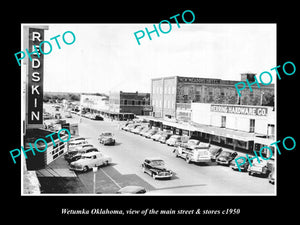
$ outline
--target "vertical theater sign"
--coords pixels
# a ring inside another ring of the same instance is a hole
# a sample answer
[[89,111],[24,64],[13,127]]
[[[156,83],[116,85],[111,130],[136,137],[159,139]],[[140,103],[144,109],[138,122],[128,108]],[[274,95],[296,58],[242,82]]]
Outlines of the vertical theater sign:
[[[26,65],[27,69],[26,75],[26,107],[26,116],[25,120],[27,129],[36,128],[41,128],[43,125],[43,92],[44,70],[44,55],[40,53],[40,48],[39,50],[40,43],[44,41],[44,30],[48,30],[47,26],[36,27],[24,26],[24,46],[27,52],[28,57],[24,61]],[[41,49],[42,51],[45,49]]]

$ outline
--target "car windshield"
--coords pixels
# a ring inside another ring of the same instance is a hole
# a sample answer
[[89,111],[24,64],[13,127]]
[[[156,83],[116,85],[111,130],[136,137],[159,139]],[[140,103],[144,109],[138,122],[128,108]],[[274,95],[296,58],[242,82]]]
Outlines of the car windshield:
[[81,156],[81,159],[92,159],[92,156]]
[[78,151],[72,151],[67,154],[71,155],[74,155],[78,153]]
[[102,133],[101,136],[112,136],[112,133],[106,132],[107,133]]
[[215,153],[219,151],[219,148],[210,148],[210,152],[213,153]]
[[151,165],[154,166],[164,166],[164,161],[162,160],[153,160],[152,162],[151,160]]
[[196,145],[200,142],[197,140],[190,140],[189,139],[188,144]]

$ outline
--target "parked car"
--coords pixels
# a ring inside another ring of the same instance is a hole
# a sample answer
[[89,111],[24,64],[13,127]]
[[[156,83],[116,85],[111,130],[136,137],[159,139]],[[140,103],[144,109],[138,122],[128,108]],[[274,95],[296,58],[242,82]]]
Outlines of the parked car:
[[172,135],[172,133],[164,133],[159,137],[158,141],[161,143],[166,143],[166,142]]
[[190,147],[198,145],[200,142],[199,140],[194,139],[190,139],[185,143],[181,143],[180,146],[185,147]]
[[145,128],[141,130],[139,134],[142,136],[146,136],[144,135],[150,130],[152,129],[149,127],[145,127]]
[[81,158],[82,155],[87,153],[94,152],[98,152],[98,149],[93,147],[85,147],[87,148],[83,148],[79,150],[74,151],[70,151],[68,152],[64,155],[64,159],[69,163],[70,163],[77,160]]
[[142,166],[143,172],[146,173],[147,173],[155,179],[158,178],[171,178],[173,175],[172,171],[167,169],[163,160],[159,158],[146,158],[143,163]]
[[140,125],[138,124],[130,124],[126,126],[126,128],[125,126],[123,130],[127,131],[131,132],[130,131],[134,129],[138,126]]
[[83,137],[75,137],[71,138],[69,142],[81,140],[87,140]]
[[139,126],[138,126],[132,130],[131,131],[131,132],[136,134],[140,133],[141,129],[142,131],[144,127],[145,126],[141,125]]
[[[238,162],[239,164],[240,170],[245,172],[246,171],[248,170],[249,164],[248,160],[246,159],[245,158],[245,163],[243,158],[238,158],[240,159],[236,159],[237,161],[237,164],[236,161],[234,160],[233,159],[230,163],[230,167],[234,170],[238,170],[239,172],[239,170],[237,165]],[[238,156],[236,156],[236,158],[240,157]],[[241,163],[243,163],[244,161],[244,164]]]
[[216,161],[216,158],[221,154],[222,150],[222,148],[220,147],[215,146],[211,146],[209,149],[209,151],[211,155],[211,159],[212,161]]
[[262,175],[266,177],[268,177],[271,172],[272,168],[271,166],[272,166],[269,162],[264,160],[260,158],[259,161],[256,158],[251,161],[252,167],[251,164],[248,168],[248,174],[250,175],[257,174]]
[[93,167],[97,167],[103,165],[107,165],[112,162],[112,161],[111,157],[103,155],[102,153],[98,152],[88,152],[90,153],[83,154],[80,159],[71,163],[70,166],[70,168],[71,170],[80,171],[86,172],[87,171]]
[[80,150],[84,148],[91,147],[95,147],[91,144],[83,144],[85,145],[81,145],[77,146],[73,149],[70,151],[76,151]]
[[119,194],[142,194],[146,193],[146,189],[144,187],[140,186],[127,186],[122,188],[115,193]]
[[125,122],[121,128],[121,130],[125,130],[126,131],[127,130],[129,125],[132,124],[134,124],[130,121],[126,122]]
[[147,132],[147,134],[146,132],[144,136],[147,138],[151,138],[150,137],[158,132],[157,130],[152,128],[152,129]]
[[70,141],[68,142],[69,150],[73,150],[75,147],[87,144],[89,143],[85,140],[73,140],[75,141]]
[[97,114],[93,116],[95,117],[92,119],[97,120],[103,121],[105,119],[100,115]]
[[181,136],[179,135],[172,135],[165,143],[170,146],[176,146],[180,145],[181,141]]
[[163,133],[163,131],[158,131],[158,132],[151,136],[150,138],[155,141],[157,141],[159,138]]
[[275,175],[275,168],[273,164],[271,170],[271,171],[268,178],[269,182],[270,183],[274,185],[275,183],[276,176]]
[[104,145],[115,145],[115,139],[113,138],[113,134],[110,132],[104,132],[100,134],[98,138],[99,142]]
[[187,147],[183,147],[179,146],[173,150],[173,154],[174,153],[176,157],[180,157],[185,159],[187,163],[194,162],[198,163],[207,162],[211,162],[211,156],[208,150],[210,148],[206,147],[202,147],[195,145],[193,146]]
[[238,153],[236,152],[224,151],[223,150],[219,156],[218,156],[216,160],[217,164],[220,164],[229,166],[231,161],[234,160]]

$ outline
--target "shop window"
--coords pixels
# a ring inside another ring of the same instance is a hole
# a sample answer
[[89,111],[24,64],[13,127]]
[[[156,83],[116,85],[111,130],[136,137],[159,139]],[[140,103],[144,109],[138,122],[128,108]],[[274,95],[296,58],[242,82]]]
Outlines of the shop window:
[[253,132],[251,133],[255,132],[255,120],[254,119],[250,119],[250,131],[248,132]]
[[224,128],[226,127],[226,116],[222,116],[221,119],[221,127]]

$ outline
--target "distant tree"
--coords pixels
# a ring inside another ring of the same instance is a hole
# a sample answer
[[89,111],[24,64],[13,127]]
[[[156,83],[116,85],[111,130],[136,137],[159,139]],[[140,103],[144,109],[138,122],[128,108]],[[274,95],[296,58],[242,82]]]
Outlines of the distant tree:
[[265,93],[263,97],[262,105],[267,106],[274,106],[274,102],[275,98],[274,94],[269,93]]

